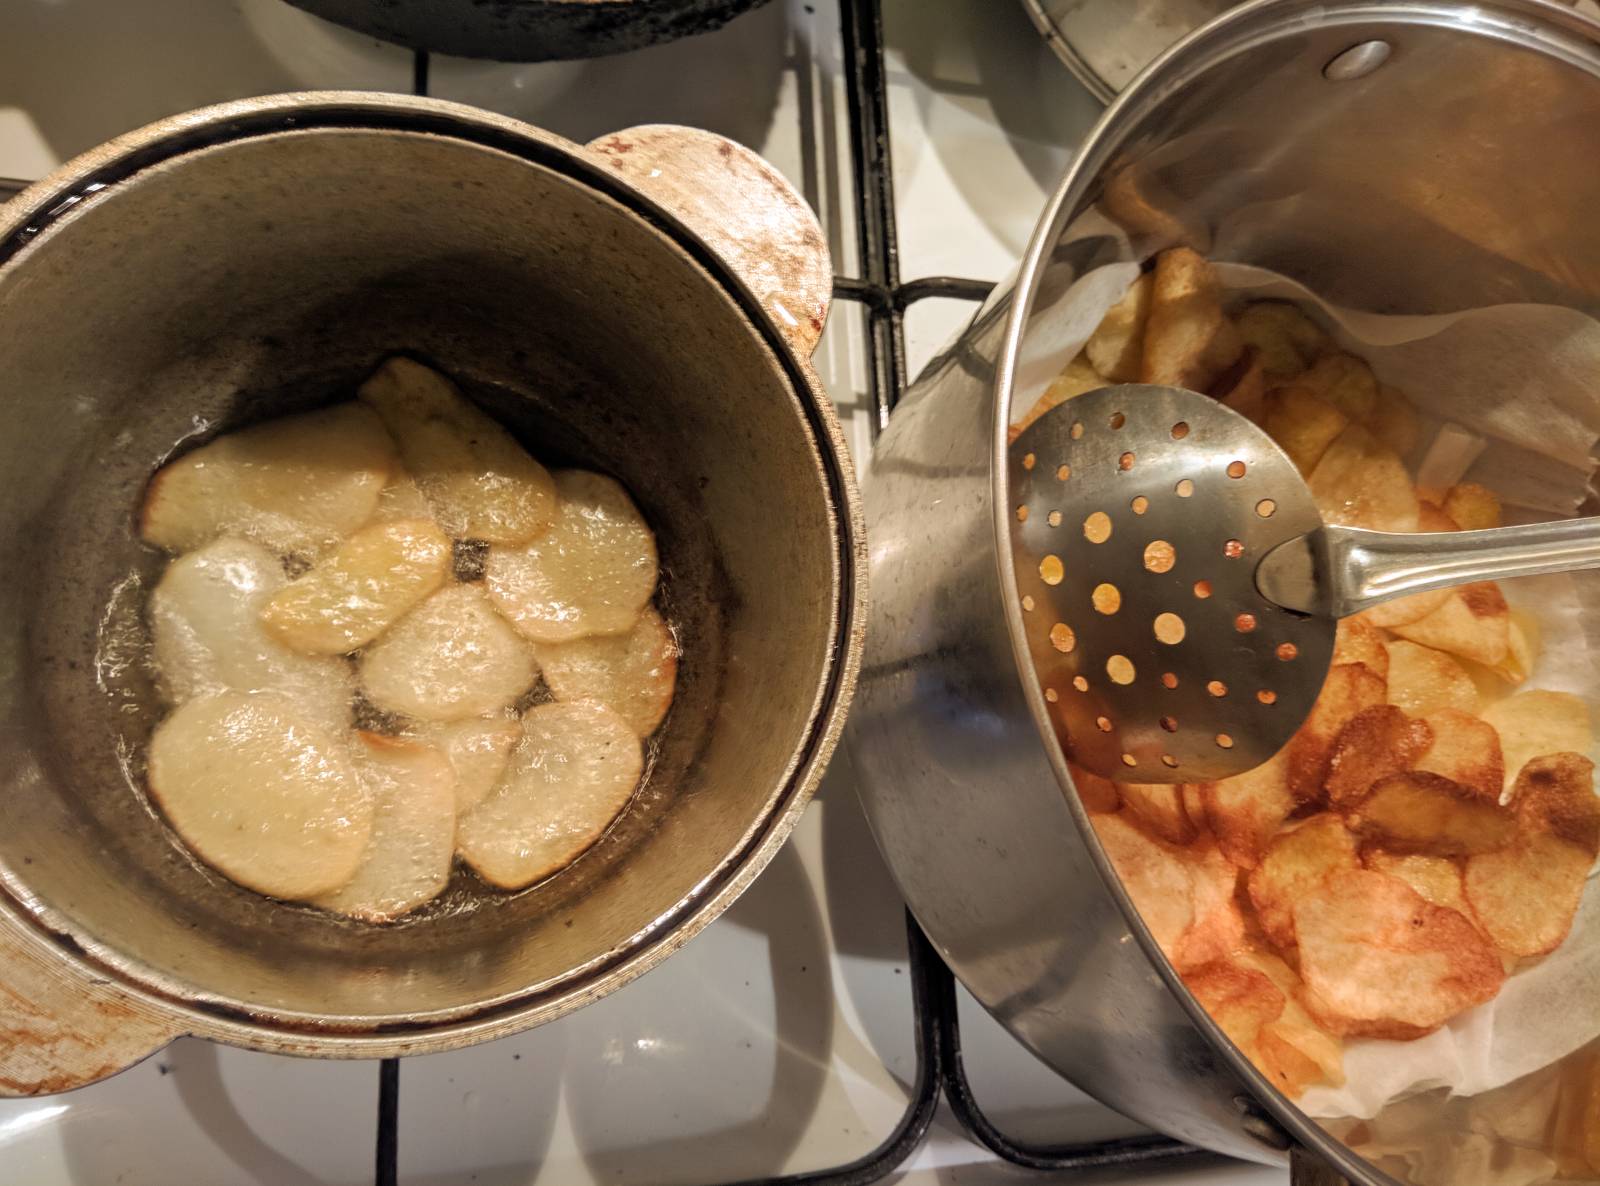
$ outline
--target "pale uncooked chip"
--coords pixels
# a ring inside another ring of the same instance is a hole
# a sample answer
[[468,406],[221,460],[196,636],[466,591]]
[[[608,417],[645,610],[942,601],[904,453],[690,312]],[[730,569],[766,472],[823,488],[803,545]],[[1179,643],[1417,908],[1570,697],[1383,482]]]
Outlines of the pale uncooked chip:
[[466,399],[449,379],[427,367],[402,357],[387,360],[360,388],[359,399],[378,413],[398,444],[403,463],[446,532],[457,538],[479,539],[500,544],[521,544],[546,531],[555,513],[555,490],[549,473],[531,457],[503,427]]
[[445,581],[452,563],[452,545],[430,518],[370,524],[354,533],[331,555],[272,596],[262,611],[262,622],[275,638],[296,650],[314,654],[347,654],[371,641]]
[[677,649],[669,629],[654,608],[647,606],[628,634],[592,636],[565,643],[544,644],[537,648],[538,659],[547,684],[557,699],[567,701],[589,699],[606,703],[622,715],[642,738],[652,733],[665,715],[673,697],[677,663]]
[[1524,764],[1534,757],[1563,752],[1588,753],[1593,745],[1589,708],[1585,701],[1568,693],[1542,690],[1531,690],[1502,699],[1486,707],[1480,716],[1498,732],[1504,756],[1503,791],[1509,792]]
[[499,609],[528,637],[539,643],[563,642],[589,635],[622,633],[632,628],[654,590],[658,573],[655,540],[641,514],[621,486],[605,476],[570,469],[555,475],[561,506],[555,525],[546,535],[521,548],[491,548],[486,571],[487,588]]
[[375,413],[356,403],[349,402],[308,413],[278,419],[227,434],[162,466],[148,486],[140,516],[140,533],[146,541],[173,552],[185,553],[225,534],[249,537],[282,554],[314,556],[326,551],[369,519],[396,464],[393,442]]
[[424,723],[415,730],[418,736],[441,750],[449,761],[456,776],[457,813],[464,813],[482,801],[500,780],[515,746],[521,741],[523,734],[520,721],[507,717],[487,717],[448,723]]
[[438,590],[400,620],[361,654],[360,675],[363,690],[378,708],[430,721],[452,721],[493,713],[513,703],[532,687],[539,672],[532,647],[495,610],[477,585],[457,584]]
[[621,811],[633,793],[643,768],[640,742],[625,720],[607,706],[592,702],[556,703],[531,708],[524,716],[524,739],[513,755],[508,770],[488,797],[460,820],[457,838],[458,853],[488,882],[503,889],[519,889],[562,869],[589,848]]
[[238,884],[267,895],[294,900],[310,898],[338,889],[355,875],[373,829],[373,799],[359,779],[343,741],[318,726],[285,697],[228,692],[188,701],[156,727],[149,748],[149,784],[152,796],[179,835],[196,855]]
[[367,922],[386,922],[411,911],[438,895],[448,882],[453,858],[456,821],[456,779],[450,763],[436,748],[417,742],[362,732],[357,738],[355,764],[357,776],[371,798],[374,810],[370,837],[355,875],[337,891],[314,898],[314,905]]
[[299,712],[326,729],[338,732],[348,726],[353,683],[349,665],[338,657],[301,654],[282,645],[262,626],[261,613],[271,597],[287,584],[280,562],[260,544],[226,537],[173,561],[152,593],[148,608],[159,684],[170,703],[179,704],[198,696],[225,691],[280,693],[293,702]]

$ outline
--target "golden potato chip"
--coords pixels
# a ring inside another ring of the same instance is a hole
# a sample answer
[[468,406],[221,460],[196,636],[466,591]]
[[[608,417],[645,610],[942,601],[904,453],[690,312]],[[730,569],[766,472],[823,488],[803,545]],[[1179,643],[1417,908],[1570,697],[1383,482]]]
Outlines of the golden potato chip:
[[1205,814],[1204,801],[1199,784],[1180,784],[1183,810],[1196,829],[1197,833],[1209,836],[1210,830]]
[[1146,383],[1177,386],[1204,393],[1237,360],[1244,347],[1237,330],[1222,309],[1219,286],[1209,261],[1188,247],[1165,250],[1157,257],[1148,320],[1146,324],[1140,380]]
[[1385,602],[1355,616],[1360,620],[1375,627],[1392,629],[1402,624],[1420,619],[1438,608],[1448,598],[1450,589],[1439,589],[1410,595]]
[[1504,789],[1509,791],[1522,767],[1533,757],[1564,752],[1587,754],[1593,747],[1589,708],[1585,701],[1569,693],[1532,689],[1489,704],[1480,715],[1499,733],[1504,759]]
[[1499,950],[1516,957],[1538,956],[1555,950],[1569,933],[1593,859],[1584,849],[1552,833],[1527,833],[1510,847],[1473,856],[1465,864],[1464,891],[1480,926]]
[[1335,1034],[1403,1040],[1423,1036],[1463,1012],[1494,997],[1506,978],[1501,960],[1469,920],[1456,911],[1431,904],[1399,879],[1362,868],[1335,872],[1299,899],[1294,908],[1294,926],[1305,989],[1303,1000],[1313,1017]]
[[1261,425],[1290,458],[1304,477],[1310,475],[1330,445],[1348,427],[1348,419],[1338,410],[1307,389],[1291,385],[1270,390],[1264,395]]
[[1464,482],[1452,486],[1446,494],[1442,509],[1464,530],[1478,530],[1499,527],[1503,521],[1500,501],[1493,492],[1476,483]]
[[1286,747],[1260,766],[1241,774],[1218,781],[1199,784],[1198,788],[1206,826],[1217,839],[1220,849],[1234,865],[1252,869],[1297,803],[1287,787],[1288,751]]
[[1108,386],[1107,380],[1093,369],[1086,356],[1082,352],[1072,359],[1025,415],[1010,427],[1007,439],[1014,441],[1041,416],[1067,400],[1082,394]]
[[1508,643],[1506,658],[1493,669],[1494,673],[1511,684],[1520,684],[1526,681],[1531,674],[1538,649],[1537,622],[1524,612],[1512,609],[1506,638]]
[[1297,306],[1283,301],[1265,300],[1250,303],[1240,314],[1237,324],[1241,339],[1260,356],[1264,372],[1269,380],[1279,382],[1291,379],[1305,371],[1320,356],[1333,348],[1331,338]]
[[1147,784],[1123,782],[1117,788],[1121,795],[1123,812],[1155,838],[1180,846],[1192,841],[1197,834],[1196,826],[1189,818],[1183,805],[1181,789],[1178,784]]
[[1312,1084],[1326,1082],[1336,1086],[1344,1083],[1342,1042],[1319,1026],[1298,1002],[1302,983],[1297,973],[1279,957],[1256,946],[1249,946],[1234,953],[1230,962],[1261,972],[1285,994],[1284,1011],[1278,1018],[1264,1024],[1250,1053],[1259,1070],[1291,1097],[1296,1097]]
[[1180,855],[1189,876],[1193,921],[1169,953],[1174,966],[1181,972],[1226,957],[1246,944],[1246,924],[1237,896],[1239,873],[1214,844],[1208,842],[1182,851]]
[[1389,643],[1388,701],[1414,716],[1426,716],[1440,709],[1451,708],[1470,713],[1476,712],[1479,701],[1477,688],[1471,677],[1456,659],[1447,654],[1407,640],[1394,640]]
[[1266,382],[1258,354],[1248,347],[1237,363],[1217,381],[1210,393],[1225,405],[1258,424],[1264,419],[1265,407]]
[[1478,582],[1451,589],[1443,603],[1429,614],[1414,621],[1394,626],[1393,631],[1404,639],[1473,661],[1492,668],[1504,662],[1509,648],[1510,611],[1504,598],[1495,582]]
[[1334,744],[1344,726],[1362,710],[1384,703],[1386,688],[1384,679],[1361,663],[1345,663],[1331,667],[1308,718],[1288,745],[1288,780],[1290,790],[1300,802],[1315,802],[1322,798]]
[[1264,934],[1282,950],[1294,947],[1293,911],[1295,903],[1335,871],[1360,868],[1356,843],[1338,814],[1324,813],[1308,819],[1273,839],[1259,865],[1248,875],[1247,890]]
[[1119,813],[1091,816],[1099,840],[1120,881],[1161,950],[1170,956],[1195,917],[1189,872],[1178,853],[1148,837]]
[[1443,776],[1422,771],[1411,771],[1389,776],[1377,782],[1364,799],[1344,809],[1349,828],[1363,839],[1395,852],[1417,852],[1441,856],[1462,856],[1493,851],[1509,844],[1518,832],[1512,811]]
[[1600,855],[1600,800],[1594,793],[1594,763],[1580,753],[1565,752],[1542,755],[1529,760],[1517,775],[1511,805],[1519,824],[1527,831],[1552,835],[1578,847],[1592,859]]
[[1455,910],[1471,919],[1472,913],[1464,895],[1462,870],[1455,860],[1421,854],[1392,853],[1382,849],[1369,849],[1362,853],[1362,863],[1366,868],[1402,880],[1431,904]]
[[1459,525],[1445,513],[1439,505],[1422,497],[1419,490],[1419,511],[1418,530],[1422,532],[1453,532],[1459,530]]
[[1377,405],[1365,423],[1375,437],[1401,457],[1407,457],[1416,447],[1420,438],[1421,426],[1416,410],[1401,391],[1379,383]]
[[1378,406],[1378,391],[1376,381],[1369,366],[1358,357],[1335,350],[1320,358],[1296,381],[1298,385],[1317,393],[1326,402],[1337,408],[1351,421],[1365,421],[1372,417]]
[[1442,708],[1424,718],[1432,732],[1432,743],[1412,762],[1412,768],[1441,775],[1472,790],[1490,802],[1498,802],[1504,783],[1504,762],[1498,733],[1493,726],[1479,718],[1456,709]]
[[1338,620],[1331,663],[1361,663],[1380,677],[1386,677],[1389,663],[1386,639],[1378,629],[1359,615]]
[[1415,759],[1433,743],[1433,732],[1426,720],[1413,718],[1395,705],[1381,704],[1364,709],[1351,718],[1338,733],[1330,752],[1324,786],[1328,801],[1337,809],[1359,802],[1379,779],[1410,769]]
[[1248,1054],[1262,1025],[1281,1016],[1286,1002],[1285,994],[1263,973],[1219,960],[1188,971],[1182,977],[1184,984],[1229,1039]]
[[1121,299],[1107,311],[1084,347],[1084,352],[1095,371],[1115,383],[1137,382],[1141,371],[1145,327],[1148,319],[1154,282],[1153,273],[1143,273],[1135,280]]
[[1079,798],[1087,812],[1094,814],[1108,814],[1117,812],[1121,805],[1121,798],[1116,783],[1069,762],[1068,768]]
[[1310,490],[1327,523],[1385,531],[1409,532],[1417,529],[1419,504],[1410,476],[1399,457],[1359,424],[1350,424],[1329,444],[1307,479]]

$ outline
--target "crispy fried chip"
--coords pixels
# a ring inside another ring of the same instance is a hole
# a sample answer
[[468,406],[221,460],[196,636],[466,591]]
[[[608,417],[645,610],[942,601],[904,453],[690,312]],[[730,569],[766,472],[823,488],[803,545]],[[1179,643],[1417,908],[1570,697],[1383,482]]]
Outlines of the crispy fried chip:
[[1236,328],[1222,309],[1218,283],[1208,260],[1188,247],[1165,250],[1157,257],[1149,315],[1145,330],[1140,381],[1181,387],[1204,392],[1239,358],[1243,345]]
[[1331,750],[1324,785],[1328,800],[1337,809],[1360,801],[1378,780],[1410,768],[1417,757],[1433,743],[1433,731],[1425,720],[1410,717],[1398,706],[1383,704],[1364,709],[1351,718],[1339,732]]
[[1419,511],[1418,530],[1422,532],[1453,532],[1460,529],[1458,524],[1445,513],[1439,505],[1422,497],[1419,491]]
[[1285,994],[1262,972],[1218,960],[1193,969],[1183,975],[1183,981],[1199,1003],[1234,1044],[1249,1053],[1262,1026],[1282,1015],[1286,1001]]
[[1425,716],[1445,707],[1471,713],[1477,710],[1479,699],[1478,690],[1471,677],[1456,659],[1432,648],[1404,640],[1389,642],[1388,700],[1415,716]]
[[1470,918],[1472,913],[1464,895],[1462,870],[1456,861],[1447,858],[1417,854],[1392,853],[1382,849],[1370,849],[1363,852],[1362,861],[1366,868],[1402,880],[1431,904],[1453,909]]
[[1589,708],[1585,701],[1568,693],[1532,689],[1489,704],[1481,715],[1499,734],[1504,756],[1505,790],[1510,790],[1518,774],[1532,757],[1563,752],[1587,754],[1593,747]]
[[1431,613],[1415,621],[1395,626],[1393,631],[1405,639],[1494,668],[1504,661],[1509,649],[1510,611],[1504,598],[1495,582],[1477,582],[1452,589],[1443,603]]
[[1121,795],[1123,812],[1155,838],[1180,846],[1187,844],[1197,836],[1197,829],[1184,808],[1181,789],[1178,784],[1147,784],[1123,782],[1117,788]]
[[1537,622],[1525,612],[1513,609],[1508,627],[1508,648],[1506,658],[1493,669],[1495,674],[1513,684],[1520,684],[1526,681],[1532,671],[1538,648],[1538,633]]
[[1266,381],[1258,353],[1252,348],[1247,348],[1236,364],[1220,377],[1210,393],[1221,402],[1256,423],[1261,423],[1265,414]]
[[1216,837],[1221,850],[1234,864],[1244,868],[1254,868],[1271,839],[1296,805],[1287,785],[1288,751],[1287,746],[1265,763],[1247,772],[1220,781],[1198,784],[1206,825]]
[[1376,438],[1403,458],[1413,453],[1420,438],[1421,426],[1415,409],[1403,393],[1389,385],[1379,384],[1377,406],[1365,423]]
[[1013,424],[1008,431],[1008,439],[1014,441],[1041,416],[1067,400],[1090,391],[1097,390],[1108,385],[1107,380],[1095,371],[1085,355],[1081,353],[1072,359],[1020,421]]
[[1479,718],[1455,709],[1441,708],[1425,718],[1432,733],[1432,742],[1412,764],[1414,769],[1438,774],[1470,789],[1491,802],[1498,801],[1503,787],[1504,765],[1499,735],[1492,725]]
[[1500,951],[1522,958],[1552,952],[1565,939],[1577,909],[1593,858],[1577,845],[1551,833],[1526,833],[1511,847],[1470,857],[1465,866],[1464,889],[1480,926]]
[[1336,665],[1346,663],[1362,663],[1380,677],[1387,677],[1389,662],[1386,640],[1378,629],[1360,616],[1341,619],[1337,624],[1332,663]]
[[1462,1012],[1494,997],[1506,977],[1501,961],[1468,919],[1453,910],[1433,905],[1400,880],[1367,869],[1337,871],[1300,898],[1294,909],[1294,926],[1299,945],[1300,969],[1306,985],[1304,1001],[1312,1015],[1333,1033],[1405,1040],[1427,1034]]
[[1330,445],[1348,427],[1348,417],[1308,389],[1291,385],[1270,390],[1264,397],[1262,427],[1287,454],[1304,477],[1310,475]]
[[1529,760],[1517,775],[1511,805],[1518,821],[1525,830],[1553,835],[1584,850],[1591,860],[1600,855],[1600,798],[1596,797],[1593,784],[1594,763],[1579,753],[1564,752],[1543,755]]
[[1069,770],[1080,800],[1086,811],[1092,814],[1108,814],[1117,812],[1121,805],[1121,798],[1116,783],[1073,764],[1069,764]]
[[1420,506],[1408,472],[1397,454],[1377,440],[1365,427],[1351,423],[1329,444],[1307,479],[1312,495],[1327,522],[1382,531],[1407,532],[1416,531]]
[[1123,886],[1161,950],[1170,955],[1195,918],[1189,872],[1178,853],[1150,838],[1119,813],[1091,816],[1099,840]]
[[1362,663],[1345,663],[1331,667],[1309,717],[1288,745],[1288,783],[1291,791],[1301,803],[1321,800],[1334,743],[1343,727],[1361,711],[1384,702],[1386,691],[1385,680]]
[[1145,273],[1138,277],[1119,301],[1108,310],[1084,347],[1084,352],[1095,371],[1116,383],[1137,382],[1141,370],[1145,328],[1149,315],[1154,282],[1153,274]]
[[1441,856],[1461,856],[1493,851],[1509,844],[1516,835],[1516,824],[1510,810],[1443,776],[1422,771],[1411,771],[1386,777],[1373,786],[1366,798],[1345,809],[1350,828],[1364,839],[1396,852],[1417,852]]
[[1449,596],[1449,589],[1440,589],[1414,594],[1388,601],[1360,613],[1357,618],[1375,627],[1392,629],[1402,624],[1420,619],[1439,607]]
[[1462,482],[1451,487],[1446,494],[1442,509],[1464,530],[1479,530],[1502,526],[1501,503],[1492,491],[1476,483]]
[[1331,338],[1298,307],[1286,302],[1270,300],[1254,302],[1245,308],[1238,318],[1238,329],[1243,341],[1259,354],[1266,377],[1275,383],[1291,379],[1305,371],[1319,356],[1333,348]]
[[1307,1087],[1319,1082],[1327,1082],[1336,1086],[1344,1083],[1342,1043],[1317,1025],[1297,1000],[1303,984],[1298,975],[1278,956],[1252,946],[1240,950],[1231,957],[1233,963],[1264,973],[1286,996],[1284,1011],[1278,1018],[1263,1025],[1257,1037],[1255,1048],[1249,1052],[1258,1069],[1291,1097],[1298,1097]]
[[1320,358],[1297,380],[1297,384],[1315,392],[1328,403],[1337,408],[1351,421],[1366,421],[1373,416],[1378,406],[1377,384],[1370,368],[1363,360],[1344,352],[1333,351]]
[[1246,926],[1237,898],[1239,872],[1213,843],[1194,845],[1180,854],[1189,877],[1193,921],[1170,952],[1173,964],[1180,972],[1226,957],[1246,944]]
[[1273,839],[1259,865],[1249,874],[1247,890],[1264,933],[1282,950],[1294,946],[1293,914],[1295,902],[1335,871],[1360,867],[1355,841],[1337,814],[1325,813],[1312,817]]

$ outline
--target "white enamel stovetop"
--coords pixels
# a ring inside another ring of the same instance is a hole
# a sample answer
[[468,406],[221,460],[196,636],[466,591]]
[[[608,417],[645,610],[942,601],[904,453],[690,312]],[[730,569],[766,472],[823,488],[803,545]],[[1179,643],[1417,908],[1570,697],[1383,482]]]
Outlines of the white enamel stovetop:
[[[837,1165],[876,1147],[903,1113],[914,1060],[902,912],[839,763],[793,837],[753,888],[720,920],[657,971],[585,1011],[534,1032],[463,1052],[404,1060],[400,1077],[399,1179],[414,1186],[600,1183],[713,1183]],[[187,1039],[107,1082],[59,1097],[0,1103],[0,1186],[192,1186],[354,1184],[373,1180],[377,1064],[315,1062],[249,1053]],[[0,4],[0,176],[30,177],[117,133],[173,112],[233,97],[313,87],[411,88],[412,55],[327,26],[276,0],[3,0]],[[997,280],[1016,262],[1050,185],[1097,110],[1044,47],[1016,0],[887,0],[892,130],[904,277],[946,274]],[[638,122],[703,125],[759,148],[820,210],[841,271],[852,271],[851,178],[836,0],[778,0],[711,36],[608,60],[528,67],[434,58],[430,93],[494,108],[579,140]],[[1047,1072],[967,999],[962,999],[966,1052],[977,1095],[990,1116],[1018,1138],[1061,1141],[1139,1131]],[[898,1182],[1062,1182],[998,1163],[943,1116]],[[840,304],[818,351],[818,368],[849,423],[858,459],[868,447],[858,309]],[[907,326],[913,373],[971,313],[965,302],[933,300],[914,305]],[[1265,1185],[1286,1176],[1271,1170],[1216,1164],[1140,1175],[1148,1182]]]

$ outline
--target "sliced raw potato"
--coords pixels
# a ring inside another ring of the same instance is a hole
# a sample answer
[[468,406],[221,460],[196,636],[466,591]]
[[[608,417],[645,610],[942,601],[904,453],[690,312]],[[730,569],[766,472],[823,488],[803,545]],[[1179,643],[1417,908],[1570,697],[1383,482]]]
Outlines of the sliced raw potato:
[[271,597],[262,610],[263,625],[281,642],[301,652],[332,655],[348,653],[368,643],[444,583],[451,567],[452,545],[430,518],[376,523],[356,531],[330,555]]
[[1377,406],[1366,422],[1374,437],[1404,459],[1415,450],[1421,435],[1421,425],[1415,409],[1403,393],[1394,388],[1379,384]]
[[1170,955],[1195,919],[1193,897],[1189,872],[1179,853],[1148,836],[1122,814],[1091,816],[1099,840],[1120,881],[1161,950]]
[[1504,763],[1499,737],[1494,727],[1478,717],[1445,707],[1425,717],[1432,734],[1432,742],[1412,762],[1413,769],[1439,774],[1491,801],[1498,801],[1504,784]]
[[1008,432],[1008,439],[1013,441],[1044,414],[1064,402],[1079,395],[1108,386],[1108,381],[1094,369],[1083,353],[1074,357],[1023,417],[1012,425]]
[[533,686],[539,671],[532,646],[499,615],[478,585],[454,584],[438,590],[400,620],[362,654],[359,665],[361,686],[373,704],[385,711],[402,713],[426,721],[454,721],[494,713],[511,705]]
[[1324,786],[1329,804],[1339,810],[1363,800],[1375,782],[1385,777],[1408,770],[1434,741],[1434,732],[1426,720],[1413,718],[1395,705],[1381,704],[1364,709],[1351,718],[1340,731],[1330,752]]
[[1087,812],[1093,814],[1106,814],[1118,812],[1121,805],[1121,796],[1116,783],[1101,776],[1069,763],[1069,770],[1079,798]]
[[1403,881],[1430,903],[1455,910],[1471,919],[1472,911],[1465,898],[1462,869],[1455,860],[1420,854],[1395,854],[1377,848],[1363,852],[1363,864],[1367,868]]
[[1429,614],[1412,622],[1396,625],[1393,629],[1401,638],[1495,668],[1504,661],[1509,649],[1510,612],[1504,597],[1495,582],[1478,582],[1449,590],[1446,599]]
[[1261,1028],[1281,1016],[1288,998],[1263,972],[1218,960],[1183,973],[1183,982],[1212,1019],[1233,1043],[1248,1054],[1252,1051]]
[[610,478],[584,471],[566,470],[555,475],[561,506],[554,526],[546,535],[522,548],[491,548],[486,571],[487,588],[498,609],[531,640],[541,643],[564,642],[590,635],[623,633],[631,629],[654,591],[658,574],[655,538],[623,488]]
[[1304,476],[1310,476],[1332,443],[1348,427],[1348,417],[1309,389],[1291,385],[1268,391],[1264,398],[1263,428],[1285,452]]
[[1157,258],[1144,337],[1140,382],[1176,386],[1204,393],[1238,359],[1244,347],[1238,331],[1222,309],[1219,285],[1209,261],[1187,246],[1165,250]]
[[1594,763],[1579,753],[1553,753],[1530,759],[1517,775],[1511,806],[1524,831],[1553,835],[1579,848],[1592,860],[1600,855],[1600,800],[1594,792]]
[[1442,508],[1458,525],[1461,530],[1480,530],[1500,527],[1503,521],[1500,501],[1493,492],[1476,483],[1464,482],[1450,487],[1446,494]]
[[1414,852],[1449,857],[1488,852],[1507,846],[1517,834],[1516,822],[1510,810],[1470,789],[1439,775],[1421,771],[1410,771],[1378,780],[1365,799],[1346,809],[1345,817],[1351,830],[1367,841],[1395,852]]
[[1310,490],[1327,523],[1393,532],[1411,532],[1417,529],[1420,506],[1409,474],[1398,455],[1377,440],[1367,428],[1351,423],[1328,446],[1307,479]]
[[486,717],[447,723],[425,723],[415,729],[417,736],[440,750],[448,760],[455,775],[456,805],[458,814],[463,814],[483,800],[501,779],[513,751],[523,736],[520,720],[506,717]]
[[1238,330],[1243,341],[1258,352],[1267,379],[1280,383],[1301,374],[1321,355],[1332,348],[1332,342],[1326,333],[1295,305],[1279,301],[1257,301],[1247,306],[1237,319]]
[[1265,399],[1268,388],[1267,381],[1258,353],[1248,347],[1237,363],[1220,377],[1211,392],[1220,402],[1259,425],[1265,418]]
[[1265,763],[1247,772],[1219,781],[1200,784],[1199,789],[1206,825],[1216,838],[1222,852],[1240,868],[1253,868],[1297,803],[1288,786],[1288,750],[1286,746]]
[[1456,911],[1431,904],[1398,878],[1355,868],[1334,873],[1294,903],[1294,918],[1305,1003],[1317,1021],[1336,1034],[1403,1040],[1423,1036],[1463,1012],[1494,997],[1506,978],[1500,958],[1469,920]]
[[1293,914],[1295,903],[1337,871],[1358,868],[1360,864],[1356,843],[1338,814],[1324,813],[1308,819],[1276,837],[1248,879],[1247,890],[1263,931],[1274,944],[1285,951],[1295,945]]
[[1389,642],[1388,700],[1414,716],[1426,716],[1442,709],[1454,709],[1468,713],[1476,713],[1479,702],[1478,688],[1469,674],[1455,658],[1432,648],[1404,640]]
[[432,520],[433,511],[414,479],[400,470],[382,490],[370,523],[385,523],[406,520]]
[[1359,616],[1343,618],[1337,622],[1332,664],[1361,663],[1378,676],[1386,678],[1389,664],[1387,641],[1379,629]]
[[1577,845],[1549,833],[1529,833],[1508,848],[1471,857],[1466,863],[1464,879],[1465,893],[1480,926],[1498,949],[1514,957],[1538,956],[1554,950],[1566,939],[1594,858]]
[[627,634],[590,636],[563,643],[547,643],[535,649],[547,685],[558,700],[598,700],[615,709],[642,738],[650,735],[660,723],[672,702],[677,668],[677,647],[667,626],[654,608],[647,606]]
[[232,432],[161,466],[150,482],[140,514],[140,533],[148,543],[182,554],[224,535],[245,536],[281,554],[316,556],[369,520],[396,463],[394,445],[373,412],[353,402],[313,412],[285,417]]
[[530,456],[502,426],[467,400],[447,377],[407,358],[390,358],[360,387],[359,399],[377,413],[398,444],[402,461],[448,535],[510,545],[524,543],[546,531],[556,514],[556,493],[550,474]]
[[353,683],[349,666],[337,657],[303,655],[286,647],[266,631],[260,617],[269,600],[288,583],[279,560],[258,543],[226,537],[172,561],[151,595],[148,607],[155,661],[162,690],[169,703],[180,704],[199,696],[226,691],[280,693],[289,699],[300,713],[335,734],[348,726]]
[[1375,627],[1393,629],[1403,624],[1417,620],[1433,612],[1449,597],[1450,589],[1442,589],[1423,592],[1384,602],[1360,613],[1355,618]]
[[177,708],[154,731],[148,752],[150,793],[172,826],[197,856],[238,884],[262,894],[294,900],[311,898],[338,888],[355,876],[373,829],[374,808],[370,793],[361,783],[343,742],[303,713],[286,697],[230,691],[191,700]]
[[1351,421],[1369,421],[1378,407],[1378,386],[1370,368],[1364,361],[1350,354],[1334,351],[1320,358],[1295,381],[1297,385],[1316,392],[1326,402],[1337,408]]
[[1489,704],[1482,712],[1482,718],[1495,728],[1500,738],[1504,760],[1505,790],[1510,791],[1517,775],[1530,759],[1547,754],[1566,752],[1586,754],[1594,747],[1588,703],[1569,693],[1532,689]]
[[1124,813],[1153,836],[1174,845],[1183,845],[1194,839],[1197,833],[1196,825],[1189,817],[1184,806],[1181,788],[1178,784],[1145,784],[1125,782],[1118,784]]
[[313,905],[368,922],[386,922],[405,914],[436,897],[448,882],[453,858],[456,821],[456,779],[450,764],[436,748],[416,742],[362,732],[357,739],[356,770],[374,805],[370,839],[354,876],[337,891],[314,898]]
[[1128,383],[1138,381],[1141,369],[1145,325],[1148,318],[1154,281],[1151,273],[1140,275],[1120,300],[1108,310],[1084,347],[1084,352],[1095,371],[1114,383]]
[[1335,742],[1346,724],[1363,710],[1384,703],[1386,691],[1385,680],[1361,663],[1346,663],[1331,667],[1308,718],[1287,746],[1289,788],[1300,802],[1315,802],[1321,800]]
[[624,719],[605,705],[589,702],[547,703],[531,709],[524,715],[524,739],[513,755],[506,773],[491,794],[459,821],[457,841],[459,854],[488,882],[503,889],[521,889],[565,867],[593,844],[617,816],[633,794],[643,768],[640,741]]

